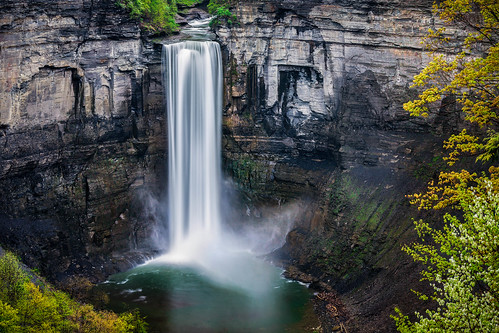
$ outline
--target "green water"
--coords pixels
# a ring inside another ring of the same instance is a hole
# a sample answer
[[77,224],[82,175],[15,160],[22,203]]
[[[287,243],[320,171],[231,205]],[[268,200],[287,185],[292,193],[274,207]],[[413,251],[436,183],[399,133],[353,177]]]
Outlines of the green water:
[[[150,332],[235,332],[309,332],[318,325],[310,303],[311,293],[306,287],[298,283],[280,278],[280,270],[262,261],[251,261],[246,273],[238,269],[238,273],[243,274],[250,279],[257,279],[261,274],[264,282],[252,281],[255,292],[243,285],[221,283],[219,278],[213,279],[205,269],[158,262],[140,266],[129,271],[112,276],[107,282],[98,287],[103,290],[110,296],[110,308],[116,311],[138,308],[149,324]],[[265,269],[264,275],[261,269]]]

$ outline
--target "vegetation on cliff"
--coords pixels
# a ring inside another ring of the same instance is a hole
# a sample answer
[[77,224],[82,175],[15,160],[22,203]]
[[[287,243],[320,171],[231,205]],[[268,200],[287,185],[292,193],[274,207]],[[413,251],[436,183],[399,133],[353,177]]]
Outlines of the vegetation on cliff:
[[23,270],[18,259],[11,253],[7,253],[0,258],[0,332],[116,332],[146,332],[145,324],[141,317],[134,313],[125,313],[120,315],[107,311],[97,311],[90,305],[80,303],[70,298],[66,293],[56,290],[48,284]]
[[[428,116],[429,107],[436,107],[444,97],[451,97],[455,98],[466,121],[480,130],[470,132],[470,128],[464,129],[459,134],[453,134],[445,143],[445,148],[449,149],[449,154],[446,159],[450,165],[454,164],[464,152],[477,156],[478,161],[489,161],[497,158],[499,151],[499,134],[496,129],[499,124],[499,3],[494,0],[447,0],[434,5],[434,9],[443,21],[458,27],[470,31],[462,42],[451,38],[446,32],[446,28],[441,28],[437,31],[430,30],[425,40],[425,46],[431,51],[432,59],[422,72],[415,77],[413,87],[426,87],[416,100],[407,102],[403,107],[414,116]],[[446,52],[453,54],[454,50],[459,50],[456,56],[449,56]]]
[[[178,31],[179,27],[176,22],[176,18],[179,6],[193,6],[204,1],[202,0],[118,0],[117,3],[120,7],[128,9],[131,17],[137,19],[141,22],[141,26],[147,30],[154,33],[165,33],[169,34]],[[208,6],[208,12],[214,16],[210,25],[218,25],[223,23],[231,26],[236,20],[236,16],[229,11],[232,4],[233,0],[210,0]]]
[[235,1],[233,0],[210,0],[208,7],[209,13],[215,17],[210,21],[210,26],[215,26],[223,24],[228,24],[226,25],[231,26],[237,22],[237,17],[229,10]]
[[[162,32],[171,33],[179,29],[175,19],[177,12],[177,0],[119,0],[117,3],[120,7],[128,9],[131,17],[139,20],[144,28],[152,32]],[[178,0],[182,2],[186,0]]]
[[[489,164],[488,172],[474,173],[467,170],[448,170],[441,172],[437,181],[430,182],[426,193],[412,195],[412,203],[419,205],[420,209],[439,209],[448,207],[456,210],[456,214],[445,214],[443,230],[438,230],[423,221],[416,222],[416,229],[422,241],[403,248],[415,260],[426,266],[421,278],[430,282],[434,292],[430,295],[418,294],[423,299],[433,299],[437,304],[435,309],[426,311],[425,315],[416,312],[417,321],[412,322],[397,309],[398,316],[394,316],[399,332],[427,332],[431,331],[452,332],[496,332],[499,325],[499,205],[499,168],[495,165],[499,151],[499,3],[495,0],[445,0],[434,5],[434,9],[441,19],[468,32],[462,41],[450,38],[445,28],[429,32],[425,42],[432,53],[432,60],[414,80],[414,86],[426,88],[418,98],[405,104],[404,108],[416,116],[428,116],[430,107],[434,107],[442,101],[457,100],[456,109],[466,121],[464,128],[446,140],[444,146],[449,152],[445,159],[450,167],[455,166],[467,155]],[[454,56],[448,56],[456,49],[461,50]]]
[[499,251],[499,193],[490,180],[485,177],[477,179],[477,187],[471,188],[462,186],[456,189],[460,209],[464,217],[462,219],[447,213],[444,218],[445,225],[443,230],[436,230],[427,223],[420,221],[416,222],[416,230],[422,239],[429,239],[433,242],[403,247],[405,251],[412,256],[414,260],[423,263],[426,268],[422,273],[423,279],[429,281],[434,289],[433,295],[418,294],[423,299],[433,299],[437,304],[437,310],[427,310],[426,315],[416,314],[418,321],[413,323],[398,310],[399,316],[395,318],[399,332],[495,332],[499,326]]

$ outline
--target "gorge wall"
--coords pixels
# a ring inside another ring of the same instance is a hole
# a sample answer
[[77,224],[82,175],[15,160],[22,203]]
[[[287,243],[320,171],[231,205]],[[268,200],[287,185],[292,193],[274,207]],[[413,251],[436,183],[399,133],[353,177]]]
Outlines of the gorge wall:
[[[348,0],[241,0],[234,10],[240,23],[230,28],[220,27],[216,31],[225,56],[225,102],[223,126],[224,171],[237,183],[245,215],[234,212],[235,225],[247,219],[256,224],[285,212],[292,204],[295,223],[283,248],[273,254],[287,266],[289,276],[340,292],[349,312],[348,331],[390,331],[394,327],[388,316],[396,305],[412,309],[415,298],[409,291],[419,280],[417,267],[400,250],[401,244],[414,240],[411,218],[420,216],[404,196],[418,190],[439,171],[441,140],[459,124],[445,108],[425,119],[410,118],[401,105],[412,96],[408,86],[427,60],[419,42],[429,27],[437,25],[431,11],[431,0],[352,1]],[[115,5],[115,0],[2,0],[0,10],[0,243],[16,250],[28,264],[53,279],[84,271],[98,278],[130,264],[124,259],[137,249],[149,249],[150,222],[141,214],[141,192],[159,193],[165,182],[165,118],[160,70],[160,47],[143,36],[137,23]]]
[[2,0],[0,7],[0,243],[17,251],[30,266],[38,268],[49,277],[86,271],[100,278],[112,271],[128,265],[118,254],[148,245],[140,242],[149,234],[147,223],[139,223],[135,215],[134,200],[143,189],[157,189],[164,180],[165,125],[159,49],[142,38],[138,23],[128,18],[127,12],[119,9],[113,0],[72,1]]
[[278,1],[239,1],[234,11],[240,22],[231,28],[218,28],[217,33],[223,47],[227,64],[225,73],[226,87],[224,118],[224,159],[227,173],[233,177],[242,191],[250,220],[264,220],[268,205],[285,211],[286,203],[295,202],[301,210],[283,248],[275,253],[288,268],[289,276],[339,291],[350,312],[348,331],[389,331],[395,328],[389,317],[396,305],[414,310],[416,298],[409,290],[418,284],[418,268],[400,250],[402,244],[415,240],[411,218],[422,216],[404,196],[422,189],[427,181],[438,174],[442,138],[458,125],[459,119],[453,118],[445,107],[425,119],[411,117],[401,106],[417,92],[408,90],[413,78],[427,61],[420,41],[430,27],[439,26],[431,12],[431,1],[422,0],[352,1],[317,0],[307,1],[282,0]]

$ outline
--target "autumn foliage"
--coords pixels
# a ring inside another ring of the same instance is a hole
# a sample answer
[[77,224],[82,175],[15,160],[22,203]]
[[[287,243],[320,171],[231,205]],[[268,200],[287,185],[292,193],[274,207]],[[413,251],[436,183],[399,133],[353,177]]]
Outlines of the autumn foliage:
[[478,161],[490,161],[497,157],[499,146],[499,134],[497,130],[499,122],[499,3],[495,0],[446,0],[434,5],[434,10],[442,20],[458,30],[469,31],[466,35],[460,37],[462,42],[454,40],[446,34],[447,28],[443,27],[435,31],[431,30],[424,41],[425,46],[431,53],[432,59],[428,65],[414,78],[413,87],[423,87],[424,89],[417,99],[404,103],[404,109],[408,111],[414,116],[428,116],[431,108],[436,108],[444,96],[455,96],[458,103],[458,109],[466,121],[479,127],[479,131],[475,134],[466,129],[451,136],[445,143],[445,148],[449,150],[449,154],[446,158],[450,165],[454,164],[463,153],[476,155]]

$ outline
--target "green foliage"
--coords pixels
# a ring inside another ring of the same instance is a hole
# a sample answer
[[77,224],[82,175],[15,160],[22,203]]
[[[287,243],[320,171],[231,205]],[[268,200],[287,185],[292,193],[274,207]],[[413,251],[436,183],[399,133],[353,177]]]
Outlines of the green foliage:
[[[140,20],[142,26],[146,29],[152,32],[162,32],[171,33],[178,30],[178,26],[175,21],[175,17],[177,13],[177,0],[118,0],[117,4],[121,7],[129,10],[131,18],[135,18]],[[182,0],[178,2],[191,2],[194,0]]]
[[[156,33],[164,32],[169,34],[173,32],[178,31],[179,27],[175,20],[178,10],[178,6],[192,6],[202,2],[204,0],[117,0],[117,3],[120,7],[128,9],[132,18],[139,19],[142,26],[149,31]],[[230,26],[237,22],[236,16],[229,11],[233,0],[210,0],[208,7],[209,13],[215,16],[210,23],[211,26],[226,24]]]
[[20,298],[24,296],[25,289],[24,286],[28,279],[26,273],[21,269],[19,261],[14,254],[8,252],[0,258],[0,301],[7,302],[16,305]]
[[431,161],[424,163],[418,168],[414,172],[414,176],[418,179],[428,182],[430,180],[436,175],[440,174],[441,171],[449,169],[448,168],[442,156],[433,156]]
[[[428,280],[435,293],[429,295],[416,293],[422,299],[435,301],[437,306],[435,310],[426,310],[425,314],[416,313],[417,320],[413,322],[396,308],[395,321],[400,332],[498,332],[499,318],[499,168],[491,165],[487,173],[477,174],[466,170],[454,171],[440,171],[438,180],[430,182],[425,193],[412,195],[412,204],[418,204],[420,209],[437,209],[451,207],[459,211],[459,217],[445,214],[443,230],[434,229],[430,224],[420,221],[415,223],[417,232],[422,241],[403,248],[414,260],[423,263],[422,280]],[[456,48],[456,40],[451,40],[444,27],[435,32],[430,30],[425,42],[433,58],[426,68],[414,78],[414,86],[425,87],[419,98],[404,105],[405,109],[415,116],[428,116],[429,109],[438,105],[445,95],[455,95],[464,119],[477,128],[472,133],[465,129],[449,138],[444,145],[450,154],[444,158],[450,168],[465,154],[477,156],[476,161],[493,161],[498,158],[499,146],[499,136],[497,129],[499,122],[499,2],[495,0],[444,0],[435,3],[434,8],[442,20],[467,32],[466,38],[458,47],[460,53],[453,57],[449,56]],[[430,244],[424,241],[430,239]]]
[[180,6],[184,6],[191,7],[195,5],[203,2],[203,0],[177,0],[176,3]]
[[416,312],[418,322],[412,322],[397,309],[398,316],[393,316],[400,332],[497,332],[499,324],[499,193],[495,190],[491,181],[486,177],[481,177],[478,181],[480,186],[473,188],[461,188],[459,203],[463,216],[462,220],[449,214],[444,216],[445,226],[442,231],[433,229],[429,224],[419,221],[415,223],[417,232],[422,239],[430,237],[435,245],[415,244],[403,248],[414,260],[424,264],[425,269],[422,273],[423,279],[429,281],[434,290],[432,295],[418,294],[423,299],[433,299],[438,305],[437,310],[427,310],[425,315]]
[[20,327],[18,324],[20,320],[18,313],[18,311],[8,304],[0,300],[0,332],[20,332]]
[[0,260],[0,332],[114,332],[145,332],[146,325],[141,317],[136,313],[127,313],[120,315],[106,311],[95,311],[91,305],[78,303],[70,298],[66,293],[59,291],[48,285],[39,286],[30,281],[30,277],[22,269],[18,260],[12,253],[6,253]]
[[214,15],[214,18],[210,21],[210,26],[216,26],[224,24],[231,26],[237,23],[237,19],[236,15],[231,12],[230,9],[233,4],[234,0],[210,0],[208,5],[208,9],[210,14]]
[[273,176],[273,169],[271,164],[265,163],[254,159],[250,156],[243,155],[238,157],[237,159],[232,160],[228,163],[228,167],[232,175],[232,178],[240,185],[250,192],[260,190]]

